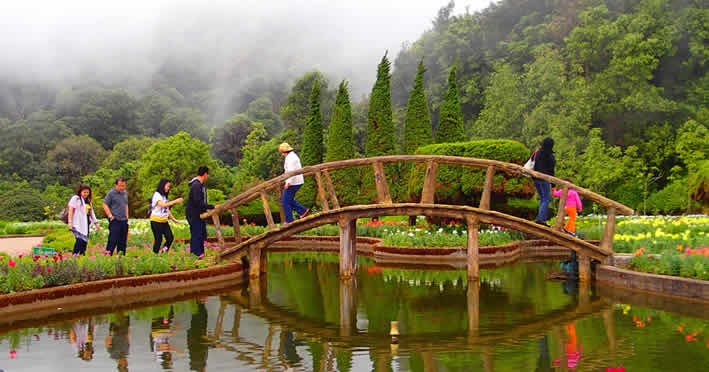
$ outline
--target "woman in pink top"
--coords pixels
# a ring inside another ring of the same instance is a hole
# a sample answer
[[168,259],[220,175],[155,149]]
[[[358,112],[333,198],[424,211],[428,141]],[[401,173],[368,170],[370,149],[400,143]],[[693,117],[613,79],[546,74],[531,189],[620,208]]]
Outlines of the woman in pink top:
[[[564,227],[565,232],[575,235],[575,231],[577,212],[580,212],[582,209],[582,205],[581,200],[577,192],[573,189],[569,189],[565,206],[565,210],[569,218]],[[553,190],[553,196],[557,197],[561,197],[563,190],[559,190],[555,188]],[[569,182],[573,182],[568,178],[563,180]]]

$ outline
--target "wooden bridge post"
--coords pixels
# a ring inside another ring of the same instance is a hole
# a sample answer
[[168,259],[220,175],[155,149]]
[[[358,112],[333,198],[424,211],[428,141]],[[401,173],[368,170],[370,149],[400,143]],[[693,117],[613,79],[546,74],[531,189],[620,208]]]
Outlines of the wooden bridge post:
[[278,188],[278,195],[279,215],[279,220],[281,224],[283,224],[285,220],[285,214],[282,202],[283,194],[284,190],[283,186],[284,185],[279,183]]
[[264,280],[262,283],[262,279],[266,279],[265,278],[250,278],[249,283],[248,289],[249,295],[249,308],[256,308],[261,307],[263,295],[262,290],[266,288]]
[[486,174],[484,188],[482,194],[480,203],[479,208],[485,210],[490,210],[491,195],[492,189],[494,185],[494,177],[495,169],[493,165],[489,165],[486,171]]
[[561,231],[564,224],[564,219],[566,215],[565,208],[566,203],[568,195],[568,186],[565,185],[563,188],[562,194],[559,202],[558,211],[556,218],[555,224],[553,229],[557,231]]
[[375,178],[375,182],[377,193],[378,203],[387,204],[391,204],[392,200],[388,186],[383,166],[381,162],[374,162],[373,166]]
[[218,214],[213,214],[212,217],[213,222],[215,227],[216,233],[217,238],[221,248],[225,248],[225,241],[221,230],[220,219]]
[[318,196],[323,212],[329,211],[329,207],[323,184],[321,173],[322,172],[318,171],[315,174],[316,183],[317,183]]
[[609,253],[608,258],[606,264],[613,265],[613,240],[616,222],[616,207],[609,207],[607,213],[607,220],[605,226],[604,231],[600,245],[600,248],[604,250]]
[[354,277],[356,270],[356,220],[348,216],[342,216],[339,221],[340,235],[340,275],[342,279],[346,279]]
[[328,170],[323,170],[323,172],[322,172],[325,177],[325,181],[328,193],[329,193],[331,204],[332,202],[332,207],[335,209],[339,209],[340,207],[334,188],[331,177]]
[[239,244],[241,241],[240,225],[239,216],[238,210],[235,208],[231,209],[234,232],[234,234],[235,244]]
[[262,260],[263,256],[262,255],[262,249],[259,245],[255,244],[250,246],[249,247],[249,275],[251,279],[255,279],[260,277],[260,273],[263,271],[261,267],[264,263]]
[[591,278],[591,259],[590,257],[579,252],[577,256],[578,261],[579,279],[580,283],[578,284],[581,286],[585,285],[590,282]]
[[607,309],[602,312],[603,319],[608,341],[609,349],[611,353],[615,353],[617,344],[616,339],[615,331],[614,314],[613,309]]
[[468,334],[469,338],[476,338],[479,334],[479,324],[480,320],[479,315],[479,307],[480,301],[479,294],[480,290],[478,281],[468,281],[467,294],[468,325]]
[[424,181],[421,199],[421,204],[433,204],[434,202],[438,164],[436,161],[427,161],[426,164],[426,168]]
[[356,278],[351,278],[349,279],[340,281],[339,291],[340,307],[340,336],[351,336],[354,329],[356,329]]
[[479,276],[479,241],[478,236],[479,218],[468,215],[466,218],[468,236],[467,237],[467,275],[468,281],[477,281]]
[[274,223],[273,217],[268,202],[267,196],[265,191],[260,191],[260,195],[262,202],[263,209],[267,220],[268,226],[269,229],[273,229],[275,224]]

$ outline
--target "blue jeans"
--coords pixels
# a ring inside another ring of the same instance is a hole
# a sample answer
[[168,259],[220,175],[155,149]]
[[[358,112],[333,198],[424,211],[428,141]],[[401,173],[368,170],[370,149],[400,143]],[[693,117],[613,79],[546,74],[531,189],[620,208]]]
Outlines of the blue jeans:
[[117,252],[125,254],[126,252],[127,239],[128,229],[128,220],[120,221],[115,219],[109,222],[109,229],[108,242],[106,248],[106,250],[111,252],[111,256],[113,253],[115,248],[117,247]]
[[190,231],[191,235],[190,240],[190,252],[196,256],[200,256],[204,254],[204,242],[207,237],[206,223],[202,219],[198,218],[188,218],[188,222],[190,226]]
[[551,190],[550,183],[547,181],[539,179],[534,179],[534,185],[536,189],[539,196],[540,202],[539,207],[538,214],[535,220],[539,222],[544,222],[548,220],[548,206],[550,202],[551,194]]
[[307,209],[294,199],[297,191],[301,188],[302,184],[300,185],[291,185],[286,189],[284,189],[282,196],[282,205],[285,216],[286,223],[293,222],[293,209],[300,214],[298,215],[302,215]]
[[75,242],[75,244],[73,248],[73,254],[82,255],[84,255],[86,250],[87,244],[88,242],[82,240],[77,238]]

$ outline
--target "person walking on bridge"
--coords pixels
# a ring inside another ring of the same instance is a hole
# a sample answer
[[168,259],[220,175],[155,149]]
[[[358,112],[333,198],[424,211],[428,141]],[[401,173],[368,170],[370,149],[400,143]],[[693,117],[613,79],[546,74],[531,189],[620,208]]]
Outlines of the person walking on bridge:
[[206,223],[201,219],[200,215],[208,210],[213,209],[220,206],[215,206],[207,203],[207,196],[205,183],[209,176],[209,168],[205,166],[201,166],[196,177],[189,181],[189,190],[188,201],[186,207],[186,217],[190,226],[190,252],[199,257],[204,256],[204,242],[207,237]]
[[[535,171],[552,176],[554,176],[555,162],[556,164],[553,150],[554,142],[553,138],[547,137],[542,142],[541,147],[531,155],[535,159],[534,168]],[[550,183],[547,181],[542,179],[534,178],[534,185],[538,193],[540,202],[538,212],[538,214],[535,219],[535,222],[542,225],[547,226],[546,222],[549,218],[548,213],[548,207],[551,197],[551,190]]]
[[[304,178],[302,174],[298,174],[290,177],[285,181],[284,189],[282,197],[282,205],[285,216],[284,225],[293,221],[293,210],[299,213],[301,219],[309,213],[310,209],[307,209],[297,201],[295,199],[295,195],[304,183]],[[299,158],[292,148],[288,143],[284,142],[279,145],[279,150],[284,158],[284,172],[286,173],[298,170],[302,168],[301,163]]]

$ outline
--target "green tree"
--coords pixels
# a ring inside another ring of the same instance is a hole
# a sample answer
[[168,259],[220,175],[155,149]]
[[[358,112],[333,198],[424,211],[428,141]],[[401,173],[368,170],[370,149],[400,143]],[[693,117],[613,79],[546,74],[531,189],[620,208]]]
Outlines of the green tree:
[[157,139],[149,137],[131,137],[115,145],[112,151],[108,155],[101,166],[107,168],[118,170],[126,163],[140,160],[147,149],[155,143]]
[[242,157],[242,148],[245,144],[246,139],[249,134],[254,128],[253,122],[244,114],[236,114],[222,125],[214,129],[211,142],[213,146],[211,150],[215,157],[225,163],[232,166],[238,164]]
[[141,129],[144,135],[151,137],[159,137],[161,134],[161,124],[168,113],[175,109],[175,101],[170,97],[158,95],[150,95],[142,99],[140,103],[140,107],[137,113],[137,117],[138,125]]
[[432,128],[429,111],[424,89],[424,73],[426,70],[422,58],[419,63],[413,89],[410,94],[407,107],[404,135],[403,148],[403,153],[408,154],[413,154],[418,147],[433,143]]
[[208,130],[206,124],[206,117],[201,111],[186,107],[181,107],[166,113],[160,125],[160,136],[173,136],[180,132],[185,132],[203,141],[208,140]]
[[[334,92],[328,90],[328,80],[320,71],[314,71],[305,74],[295,82],[283,105],[280,110],[280,115],[286,129],[294,130],[297,133],[303,133],[309,113],[309,98],[312,92],[313,85],[316,80],[319,82],[321,91],[321,101],[323,116],[329,119],[334,101]],[[330,123],[324,123],[325,126]]]
[[137,100],[123,90],[101,90],[91,95],[87,102],[81,105],[79,116],[72,120],[66,119],[69,126],[73,128],[76,133],[80,133],[90,136],[100,143],[105,148],[110,149],[117,143],[129,136],[141,133],[138,128],[137,115],[138,104]]
[[322,162],[324,153],[323,144],[323,134],[322,117],[320,109],[320,86],[317,78],[313,84],[312,91],[310,97],[310,112],[306,121],[302,151],[301,157],[303,166],[308,166],[318,164]]
[[[172,180],[172,186],[171,197],[175,198],[179,196],[187,197],[188,188],[188,181],[196,175],[197,169],[201,166],[209,166],[210,174],[217,173],[218,164],[211,156],[209,151],[210,146],[197,138],[193,138],[185,132],[180,132],[174,136],[168,137],[153,144],[144,155],[141,161],[141,165],[138,171],[138,178],[141,185],[141,195],[140,200],[147,200],[152,194],[161,178],[167,178]],[[180,211],[185,210],[183,205],[175,210]]]
[[267,96],[262,96],[249,103],[246,114],[251,121],[263,123],[265,128],[270,136],[273,136],[279,133],[283,130],[283,125],[278,115],[273,111],[274,105],[270,98]]
[[354,147],[352,110],[350,102],[348,86],[347,82],[343,80],[339,86],[332,118],[328,133],[328,143],[325,161],[329,162],[337,160],[350,159],[354,158],[355,151]]
[[385,52],[377,70],[377,78],[370,96],[367,126],[367,134],[365,153],[367,157],[386,155],[390,155],[395,153],[395,133],[392,118],[391,93],[390,86],[390,63]]
[[83,176],[94,172],[104,160],[106,152],[98,142],[89,136],[84,135],[80,136],[74,136],[66,138],[60,142],[49,152],[47,156],[49,167],[64,185],[73,185],[79,182]]
[[441,107],[440,115],[438,125],[436,132],[436,143],[460,142],[465,140],[465,136],[463,119],[456,79],[457,61],[456,61],[450,71],[448,81],[448,92],[444,101]]

